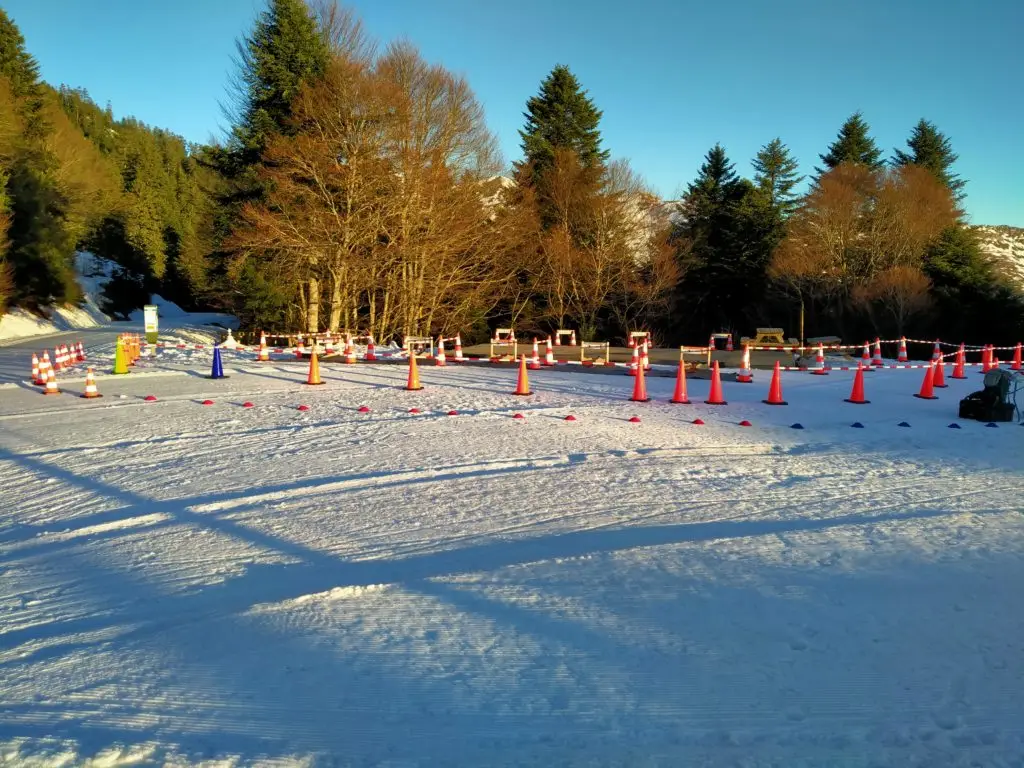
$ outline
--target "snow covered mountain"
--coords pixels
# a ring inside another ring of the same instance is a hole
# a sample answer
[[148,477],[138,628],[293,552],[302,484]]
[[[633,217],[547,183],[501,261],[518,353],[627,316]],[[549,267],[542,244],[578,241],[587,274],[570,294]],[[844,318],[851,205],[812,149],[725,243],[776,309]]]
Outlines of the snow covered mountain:
[[1004,225],[994,226],[980,225],[973,228],[978,235],[983,251],[992,257],[999,271],[1020,289],[1024,289],[1024,228],[1013,227]]

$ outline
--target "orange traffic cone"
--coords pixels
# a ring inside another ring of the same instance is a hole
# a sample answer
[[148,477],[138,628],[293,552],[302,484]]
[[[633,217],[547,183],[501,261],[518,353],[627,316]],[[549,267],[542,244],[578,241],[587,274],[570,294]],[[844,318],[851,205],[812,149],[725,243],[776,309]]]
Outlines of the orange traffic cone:
[[33,352],[31,362],[31,376],[33,385],[45,384],[45,381],[40,380],[40,368],[38,355]]
[[262,332],[261,333],[257,357],[257,361],[265,362],[270,360],[269,351],[267,344],[266,334]]
[[639,347],[634,346],[632,351],[631,360],[628,367],[628,375],[632,376],[636,376],[636,372],[640,365]]
[[958,351],[953,372],[950,378],[957,379],[966,379],[965,370],[965,347],[962,342]]
[[877,336],[874,345],[873,358],[871,364],[875,367],[883,367],[884,363],[881,351],[880,340]]
[[941,357],[934,365],[933,383],[933,387],[938,388],[945,388],[948,386],[945,382],[944,368],[945,362]]
[[88,367],[86,375],[85,390],[81,397],[89,399],[102,397],[102,395],[98,392],[92,367]]
[[734,347],[731,332],[727,337],[725,351],[734,351]]
[[374,362],[378,359],[375,353],[375,344],[374,340],[372,336],[368,337],[367,350],[364,359],[367,362]]
[[1022,364],[1022,345],[1020,341],[1015,345],[1013,360],[1011,366],[1011,370],[1017,371],[1022,370],[1023,365]]
[[923,399],[933,400],[938,399],[934,394],[933,389],[936,364],[933,361],[926,370],[920,391],[913,396]]
[[705,404],[718,405],[726,405],[728,401],[724,401],[718,361],[716,359],[712,364],[712,377],[710,391],[708,399],[704,401]]
[[461,362],[465,360],[463,354],[461,342],[461,338],[460,334],[456,334],[455,341],[455,345],[454,358],[455,362]]
[[533,394],[529,388],[526,355],[522,354],[521,359],[516,389],[512,394],[519,396],[525,396]]
[[898,352],[897,358],[897,362],[902,363],[908,362],[908,355],[906,345],[906,341],[905,337],[901,337]]
[[309,385],[320,385],[324,384],[320,375],[319,363],[315,343],[311,350],[309,369],[306,384]]
[[410,348],[409,353],[409,364],[408,377],[406,391],[415,391],[423,389],[420,383],[416,358],[414,350]]
[[59,395],[60,391],[58,388],[54,369],[51,367],[47,369],[47,380],[43,394],[46,395]]
[[651,366],[649,356],[649,345],[646,339],[642,343],[641,348],[640,359],[641,367],[646,371],[651,371]]
[[781,378],[780,362],[776,360],[768,396],[763,402],[770,405],[789,405],[782,397]]
[[556,363],[553,352],[551,335],[549,335],[546,340],[546,350],[543,365],[548,367],[555,366]]
[[670,402],[676,404],[691,404],[687,392],[685,365],[684,361],[680,359],[677,372],[677,378],[673,395]]
[[854,404],[867,404],[871,402],[865,399],[864,382],[864,367],[862,363],[858,363],[858,367],[856,372],[853,386],[850,397],[844,401]]
[[864,343],[861,361],[863,366],[864,366],[865,370],[870,370],[871,362],[870,344],[867,341]]
[[439,336],[437,351],[435,357],[435,366],[441,367],[446,366],[446,355],[444,345],[444,338]]
[[351,336],[346,333],[346,344],[344,352],[343,363],[348,364],[354,364],[357,362],[354,344]]
[[645,402],[649,401],[646,388],[644,367],[641,363],[637,370],[633,392],[630,400],[634,402]]

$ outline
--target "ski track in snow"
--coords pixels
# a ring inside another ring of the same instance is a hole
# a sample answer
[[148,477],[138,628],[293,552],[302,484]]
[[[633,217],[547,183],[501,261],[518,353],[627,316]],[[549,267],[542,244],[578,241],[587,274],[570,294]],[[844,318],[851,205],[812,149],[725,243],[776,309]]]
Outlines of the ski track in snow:
[[1024,753],[1024,614],[1019,610],[1024,571],[1024,430],[1014,424],[947,430],[959,398],[980,386],[980,377],[951,384],[936,403],[917,400],[918,371],[882,371],[868,376],[869,407],[846,405],[851,376],[784,376],[788,408],[763,407],[767,376],[748,386],[726,382],[727,407],[703,406],[708,382],[690,381],[691,406],[668,406],[673,380],[650,378],[651,404],[629,403],[630,378],[548,370],[532,374],[534,397],[511,397],[515,371],[483,367],[422,367],[423,392],[404,392],[402,366],[323,366],[325,387],[303,387],[304,365],[281,360],[260,367],[239,355],[227,357],[228,381],[205,380],[208,352],[167,350],[128,377],[100,377],[101,401],[41,397],[23,386],[0,392],[0,479],[6,498],[0,521],[0,764],[83,765],[595,766],[1021,766]]

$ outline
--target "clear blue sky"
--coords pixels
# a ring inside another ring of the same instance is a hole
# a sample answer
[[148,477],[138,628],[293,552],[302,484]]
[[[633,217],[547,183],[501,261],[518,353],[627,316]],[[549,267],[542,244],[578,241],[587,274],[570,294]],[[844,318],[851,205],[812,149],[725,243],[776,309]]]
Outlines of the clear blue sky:
[[[967,204],[973,223],[1024,225],[1024,0],[493,0],[356,0],[350,2],[377,40],[411,39],[426,57],[466,76],[484,105],[509,162],[518,158],[523,105],[555,63],[569,64],[604,114],[601,131],[614,157],[626,157],[662,197],[675,197],[694,176],[705,152],[720,140],[741,173],[750,174],[749,159],[762,144],[780,135],[809,173],[847,115],[860,108],[887,155],[903,145],[914,122],[925,116],[950,136],[960,157],[956,170],[969,182]],[[199,142],[220,134],[225,123],[218,104],[224,101],[235,39],[246,32],[263,4],[261,0],[0,0],[23,32],[47,82],[85,87],[101,106],[109,100],[117,116],[131,115]]]

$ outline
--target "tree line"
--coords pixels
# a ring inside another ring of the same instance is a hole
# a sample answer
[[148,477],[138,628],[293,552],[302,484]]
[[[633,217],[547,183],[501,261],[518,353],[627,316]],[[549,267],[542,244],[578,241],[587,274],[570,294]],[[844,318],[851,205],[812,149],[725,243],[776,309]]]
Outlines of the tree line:
[[483,339],[498,325],[539,332],[575,327],[583,338],[620,339],[641,327],[665,343],[702,342],[710,330],[748,333],[760,325],[785,325],[789,335],[838,334],[850,339],[907,334],[1010,342],[1023,331],[1024,300],[999,278],[964,219],[964,181],[956,175],[951,141],[927,119],[914,126],[904,149],[885,160],[860,112],[847,119],[799,195],[804,176],[781,138],[769,139],[752,160],[753,178],[741,178],[721,145],[712,146],[680,202],[663,203],[623,159],[612,159],[600,140],[601,112],[568,67],[556,65],[526,104],[521,158],[506,170],[480,104],[465,79],[426,61],[410,43],[376,44],[351,12],[327,0],[273,0],[238,45],[239,70],[232,93],[230,134],[219,144],[195,145],[129,118],[116,120],[81,90],[46,85],[12,20],[0,10],[0,305],[38,307],[80,299],[74,276],[74,252],[87,249],[119,265],[105,292],[108,311],[126,314],[157,292],[185,307],[232,311],[250,328],[370,331],[377,339],[441,333]]

